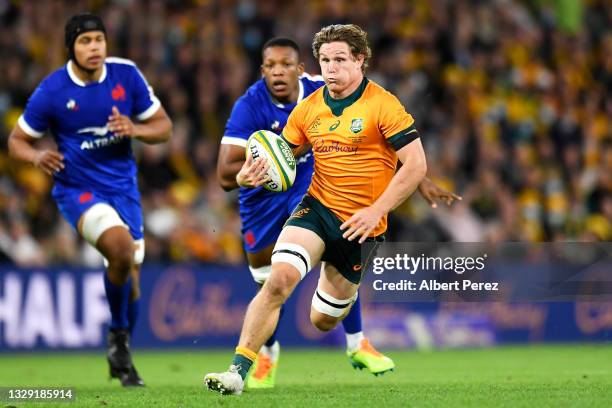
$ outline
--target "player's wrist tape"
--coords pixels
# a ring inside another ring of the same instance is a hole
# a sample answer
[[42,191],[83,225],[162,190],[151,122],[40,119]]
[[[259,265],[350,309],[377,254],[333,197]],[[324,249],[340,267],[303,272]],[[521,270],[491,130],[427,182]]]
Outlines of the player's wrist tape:
[[285,262],[295,267],[300,272],[302,280],[311,269],[310,256],[307,250],[300,245],[291,243],[277,243],[274,248],[271,259],[272,263]]
[[319,312],[334,317],[339,317],[343,316],[346,310],[351,307],[352,303],[357,299],[358,293],[356,293],[351,298],[342,300],[334,297],[325,292],[321,289],[317,288],[313,296],[312,303],[312,307]]

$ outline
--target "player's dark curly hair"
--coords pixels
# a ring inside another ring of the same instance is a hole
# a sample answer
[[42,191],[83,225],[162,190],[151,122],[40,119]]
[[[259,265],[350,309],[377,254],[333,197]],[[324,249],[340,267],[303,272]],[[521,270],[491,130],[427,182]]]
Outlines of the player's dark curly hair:
[[321,29],[314,37],[312,47],[314,56],[318,61],[320,48],[324,43],[337,42],[347,42],[352,55],[356,58],[360,54],[364,56],[364,62],[362,66],[362,73],[368,68],[368,62],[371,57],[371,50],[368,44],[366,32],[358,26],[353,24],[337,24],[327,26]]
[[268,48],[276,46],[293,48],[299,56],[300,50],[298,45],[293,39],[286,37],[275,37],[270,39],[264,44],[262,48],[262,52]]

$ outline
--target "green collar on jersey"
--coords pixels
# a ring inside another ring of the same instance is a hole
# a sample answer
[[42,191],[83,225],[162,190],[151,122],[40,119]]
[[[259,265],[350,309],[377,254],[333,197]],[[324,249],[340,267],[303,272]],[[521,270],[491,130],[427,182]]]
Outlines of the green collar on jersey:
[[324,100],[331,110],[333,114],[337,117],[342,115],[344,109],[350,106],[359,99],[362,95],[369,81],[365,76],[357,89],[350,95],[342,99],[336,99],[332,98],[329,94],[328,88],[329,87],[325,86],[323,91],[324,95]]

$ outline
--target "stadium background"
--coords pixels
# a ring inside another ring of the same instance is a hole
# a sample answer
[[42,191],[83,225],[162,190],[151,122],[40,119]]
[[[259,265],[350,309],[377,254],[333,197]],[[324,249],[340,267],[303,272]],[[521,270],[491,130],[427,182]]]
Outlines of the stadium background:
[[[51,181],[40,171],[8,159],[5,142],[32,90],[47,74],[64,63],[63,24],[72,12],[88,10],[101,14],[107,26],[110,54],[132,59],[139,65],[174,121],[174,133],[169,144],[150,146],[135,143],[145,219],[147,256],[144,268],[143,312],[135,340],[136,346],[200,348],[235,344],[244,308],[255,290],[242,253],[235,193],[223,192],[215,179],[216,153],[232,104],[259,75],[260,47],[269,37],[287,34],[299,42],[308,73],[320,72],[310,50],[312,35],[323,25],[340,22],[357,23],[368,31],[374,57],[367,75],[396,94],[416,119],[428,156],[430,178],[463,195],[463,201],[452,208],[430,209],[420,197],[412,198],[390,217],[391,241],[610,241],[612,233],[612,4],[606,0],[474,1],[254,1],[0,1],[0,350],[102,348],[105,320],[101,258],[64,223],[49,195]],[[443,304],[371,304],[365,301],[365,328],[377,345],[392,347],[425,347],[486,346],[506,342],[609,341],[612,331],[612,306],[604,303],[580,312],[578,303],[477,304],[459,312]],[[313,275],[292,298],[281,341],[298,346],[343,345],[343,334],[335,332],[321,338],[308,328],[303,311],[313,284]]]

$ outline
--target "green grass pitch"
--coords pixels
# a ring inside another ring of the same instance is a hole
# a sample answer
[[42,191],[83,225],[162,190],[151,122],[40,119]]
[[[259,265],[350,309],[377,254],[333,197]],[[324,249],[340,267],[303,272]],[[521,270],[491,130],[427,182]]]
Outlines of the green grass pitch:
[[0,354],[0,386],[33,387],[75,387],[77,399],[72,403],[32,403],[0,401],[0,407],[164,407],[311,407],[315,406],[384,408],[391,407],[607,407],[612,406],[612,345],[564,345],[556,346],[505,347],[486,349],[430,351],[391,351],[387,354],[395,360],[397,367],[395,372],[375,377],[366,372],[352,369],[341,349],[295,350],[282,350],[276,389],[247,391],[241,397],[216,395],[202,388],[202,379],[205,373],[225,369],[231,358],[231,351],[190,351],[172,352],[134,351],[135,362],[148,387],[141,389],[122,389],[117,381],[109,382],[103,353],[23,354]]

